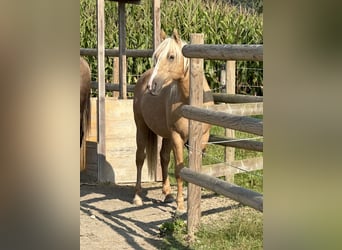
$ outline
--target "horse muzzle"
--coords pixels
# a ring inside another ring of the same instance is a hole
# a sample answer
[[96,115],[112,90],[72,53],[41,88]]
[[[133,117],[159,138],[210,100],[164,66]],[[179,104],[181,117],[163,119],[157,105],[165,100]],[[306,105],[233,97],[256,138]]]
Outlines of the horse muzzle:
[[163,86],[164,85],[156,80],[153,80],[152,82],[147,85],[147,88],[151,94],[156,96],[159,95]]

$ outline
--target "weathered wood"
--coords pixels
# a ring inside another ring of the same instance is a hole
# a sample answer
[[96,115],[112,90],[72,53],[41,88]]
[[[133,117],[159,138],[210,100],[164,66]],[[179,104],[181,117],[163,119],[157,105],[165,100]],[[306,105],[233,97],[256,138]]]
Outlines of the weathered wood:
[[[228,94],[235,95],[236,93],[236,73],[235,75],[236,67],[236,61],[226,61],[225,76],[225,81],[226,89],[225,87],[226,94]],[[225,162],[232,163],[235,159],[235,147],[231,147],[227,146],[229,147],[225,147]],[[235,137],[235,130],[229,129],[225,129],[225,136],[233,138]],[[232,182],[234,181],[233,177],[230,181]],[[235,175],[230,175],[233,176]]]
[[98,156],[98,180],[101,181],[103,180],[103,172],[106,160],[106,155],[105,132],[105,57],[104,59],[105,38],[104,33],[105,29],[104,0],[97,0],[97,42],[98,74],[98,79],[99,83],[97,104],[98,108],[98,141],[97,139],[98,145],[98,150],[97,148]]
[[236,93],[236,61],[226,61],[225,76],[226,94],[230,94],[235,95]]
[[[160,36],[161,32],[160,13],[160,0],[152,0],[152,12],[153,18],[152,16],[153,24],[153,52],[158,47],[161,41],[161,37]],[[155,178],[156,181],[162,181],[162,169],[161,165],[160,156],[158,153],[156,156],[157,158],[156,163],[157,161],[157,166]],[[158,152],[160,152],[162,145],[162,137],[158,135],[157,138],[157,144]]]
[[[134,121],[133,107],[133,99],[119,100],[112,97],[106,97],[106,156],[106,162],[102,182],[121,183],[132,183],[136,181],[136,167],[135,163],[136,143],[136,127]],[[97,138],[97,128],[96,115],[97,111],[96,106],[96,98],[91,98],[91,125],[87,139],[87,173],[90,168],[90,172],[97,171],[96,164],[96,147],[90,150],[88,146],[92,146],[92,142],[96,142]],[[155,180],[149,178],[147,165],[145,161],[142,171],[142,182],[150,182]]]
[[140,4],[141,2],[141,0],[109,0],[107,1],[112,1],[124,3],[131,4]]
[[155,50],[157,48],[161,41],[160,40],[161,28],[160,15],[161,17],[160,8],[160,0],[152,0],[153,18],[153,50]]
[[[119,84],[117,83],[106,83],[105,85],[106,91],[119,91]],[[134,92],[135,85],[127,85],[127,92]],[[93,89],[97,89],[98,87],[98,83],[94,81],[92,81],[91,84],[91,88]]]
[[[215,105],[208,107],[208,109],[215,111],[228,112],[226,113],[237,115],[242,115],[246,116],[255,115],[262,115],[263,113],[263,104],[262,102],[259,102],[255,103],[231,103]],[[117,83],[106,83],[105,85],[106,91],[119,91],[119,84]],[[134,84],[130,84],[128,85],[127,86],[127,92],[131,93],[134,92],[135,85]],[[92,80],[91,84],[91,88],[94,89],[98,89],[98,83]]]
[[251,158],[240,160],[236,160],[230,163],[220,163],[202,166],[200,173],[205,174],[212,176],[213,177],[220,177],[225,176],[225,177],[237,174],[238,173],[243,173],[247,171],[251,171],[264,169],[263,168],[263,157],[253,157],[255,158]]
[[224,112],[214,111],[207,109],[192,106],[188,105],[184,105],[181,109],[182,111],[182,115],[187,118],[211,124],[220,126],[225,128],[229,128],[241,131],[258,135],[263,135],[263,123],[261,119],[257,119],[255,118],[242,116],[232,115]]
[[[126,52],[126,56],[129,57],[151,57],[153,53],[153,50],[151,49],[127,49]],[[97,56],[97,49],[89,48],[81,48],[80,51],[80,55],[85,56]],[[120,56],[119,55],[119,49],[105,49],[105,56],[116,57]]]
[[233,94],[227,93],[229,94],[217,93],[213,93],[213,97],[215,102],[232,103],[246,103],[263,102],[263,97],[261,96],[251,96],[245,95]]
[[208,108],[209,109],[215,111],[219,111],[224,112],[235,115],[249,116],[252,115],[262,115],[263,113],[263,103],[261,102],[259,103],[239,103],[229,104],[231,103],[225,104],[220,104],[214,105]]
[[216,144],[214,145],[222,145],[222,146],[238,148],[242,149],[251,150],[259,152],[263,152],[263,142],[252,140],[244,140],[246,139],[240,140],[236,138],[232,138],[222,137],[214,135],[210,135],[209,142],[214,143]]
[[185,180],[189,182],[208,189],[225,196],[230,198],[245,205],[253,208],[263,213],[263,195],[259,193],[241,187],[219,179],[203,174],[194,171],[188,168],[184,167],[181,171],[181,177]]
[[225,60],[248,61],[263,61],[263,45],[217,45],[207,44],[195,45],[191,44],[189,45],[185,45],[182,50],[184,56],[191,58],[198,58],[220,60]]
[[[88,178],[89,176],[91,180],[98,181],[98,168],[97,157],[98,159],[97,148],[96,138],[95,136],[95,141],[86,141],[86,152],[87,150],[86,157],[86,169],[82,174],[84,173]],[[96,101],[93,103],[96,104]]]
[[237,172],[240,173],[245,172],[246,169],[250,171],[259,170],[263,169],[263,157],[256,157],[247,159],[239,160],[235,160],[235,161],[231,163],[231,166],[237,167],[241,169]]
[[[189,150],[189,168],[195,172],[199,172],[202,164],[202,145],[201,141],[202,137],[202,123],[198,122],[199,121],[190,120],[189,125],[189,146],[191,150]],[[204,79],[203,78],[203,59],[196,58],[192,58],[190,61],[190,104],[194,107],[198,107],[203,105],[203,84],[195,84],[198,83],[202,83]],[[187,208],[188,212],[188,235],[193,236],[198,227],[200,222],[201,212],[200,206],[201,194],[201,188],[193,184],[189,183],[188,190],[188,204]],[[204,40],[204,34],[191,34],[190,36],[191,44],[203,44]]]
[[[118,57],[114,57],[113,60],[113,79],[112,77],[113,83],[118,83],[119,81],[119,59]],[[118,99],[119,97],[119,93],[116,91],[112,91],[113,97],[114,97]],[[106,85],[106,89],[107,91],[107,87]]]
[[120,90],[119,93],[119,98],[122,99],[126,99],[127,97],[127,91],[126,74],[127,70],[126,63],[126,18],[125,7],[125,3],[119,2],[118,6],[119,24],[119,86]]

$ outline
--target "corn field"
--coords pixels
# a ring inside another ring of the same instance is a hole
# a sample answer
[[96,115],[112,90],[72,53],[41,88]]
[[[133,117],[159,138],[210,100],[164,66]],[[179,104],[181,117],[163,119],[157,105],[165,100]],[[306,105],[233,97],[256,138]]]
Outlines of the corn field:
[[[205,33],[205,43],[210,44],[263,44],[263,21],[262,6],[259,1],[243,1],[256,3],[247,8],[242,4],[238,5],[235,1],[223,1],[187,0],[183,1],[161,0],[161,28],[169,35],[175,27],[183,40],[188,41],[191,33]],[[142,0],[140,5],[126,4],[126,9],[127,49],[151,49],[153,32],[152,19],[152,0]],[[236,73],[237,79],[237,93],[258,95],[262,95],[263,77],[263,62],[237,62],[237,69]],[[80,48],[96,48],[96,0],[80,0]],[[105,1],[105,48],[117,48],[119,43],[118,34],[118,2]],[[134,84],[139,76],[151,66],[151,60],[147,58],[135,58],[127,57],[127,84]],[[220,72],[224,67],[225,61],[205,60],[204,65],[205,74],[212,89],[216,92],[220,92]],[[113,58],[106,58],[106,82],[112,82],[113,66]],[[91,65],[93,78],[96,82],[97,69],[96,58],[88,57],[87,59]]]

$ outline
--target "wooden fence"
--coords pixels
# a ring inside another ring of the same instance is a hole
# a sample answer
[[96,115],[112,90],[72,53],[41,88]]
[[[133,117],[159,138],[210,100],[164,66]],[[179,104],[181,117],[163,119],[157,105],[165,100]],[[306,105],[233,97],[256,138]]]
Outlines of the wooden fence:
[[[201,173],[202,158],[201,145],[201,139],[202,135],[201,126],[201,122],[211,123],[226,128],[243,131],[263,136],[263,124],[261,120],[220,111],[201,108],[202,102],[201,94],[203,91],[201,86],[195,84],[203,81],[199,78],[203,76],[203,58],[223,60],[250,60],[263,61],[263,45],[203,45],[203,34],[191,34],[191,44],[183,47],[183,55],[190,58],[190,105],[183,105],[182,110],[183,117],[190,119],[189,130],[189,168],[183,168],[180,173],[182,178],[189,182],[188,191],[188,234],[192,236],[199,225],[201,213],[200,209],[201,195],[201,187],[205,187],[225,196],[263,212],[263,195],[252,191]],[[248,141],[248,143],[239,145],[240,148],[257,149],[257,151],[262,151],[262,142],[256,142]],[[262,97],[243,97],[247,99],[258,102],[262,101]],[[215,96],[222,101],[225,101],[222,96]],[[220,167],[222,170],[222,165],[210,166],[216,168]],[[220,140],[221,138],[214,137],[214,140]],[[228,142],[229,146],[237,146]],[[237,100],[242,97],[233,97]],[[225,165],[225,169],[230,168]],[[224,96],[225,99],[230,97]],[[220,144],[225,146],[227,144]]]
[[[262,122],[255,119],[240,116],[261,114],[263,97],[254,97],[235,95],[235,60],[250,60],[263,61],[263,45],[203,45],[203,35],[194,35],[190,38],[192,44],[184,46],[183,51],[184,56],[191,58],[191,106],[184,106],[183,115],[190,119],[190,138],[189,143],[192,150],[189,155],[189,169],[182,169],[181,174],[183,179],[189,181],[188,198],[188,233],[192,235],[199,224],[200,214],[200,188],[190,182],[209,188],[212,187],[215,191],[261,211],[263,206],[263,196],[236,186],[227,182],[223,183],[214,177],[225,175],[227,180],[239,171],[226,168],[226,164],[217,164],[201,169],[202,153],[195,148],[200,148],[199,140],[201,132],[199,128],[202,121],[212,123],[226,128],[226,138],[211,136],[210,141],[225,141],[218,144],[228,147],[225,152],[225,163],[236,166],[248,166],[248,169],[253,170],[262,168],[262,157],[240,161],[236,161],[234,157],[234,147],[243,148],[262,152],[263,148],[262,143],[253,141],[234,142],[234,129],[262,135]],[[104,62],[104,56],[119,56],[119,84],[104,84],[103,73],[105,67],[101,64],[99,81],[101,82],[99,104],[100,114],[98,118],[99,122],[100,139],[98,141],[98,161],[100,166],[104,165],[105,157],[104,131],[104,104],[104,89],[120,92],[120,98],[125,98],[127,92],[132,92],[134,87],[126,84],[125,78],[126,56],[137,57],[150,57],[153,50],[128,50],[122,45],[124,40],[120,39],[119,49],[104,49],[103,45],[96,49],[81,49],[81,55],[99,56],[99,61]],[[193,84],[196,82],[202,82],[195,78],[200,74],[193,73],[203,69],[203,59],[226,60],[226,65],[224,81],[228,95],[214,94],[214,101],[225,104],[216,105],[210,110],[204,111],[200,109],[202,98],[198,98],[202,90]],[[154,48],[159,42],[158,30],[154,30]],[[121,19],[120,23],[124,23],[124,9],[122,4],[119,15]],[[155,0],[153,8],[159,10],[159,1]],[[99,25],[99,33],[103,34],[103,25]],[[99,181],[105,179],[100,172],[98,176]],[[121,37],[125,37],[125,30],[121,28]],[[97,83],[92,83],[93,88],[99,87]],[[211,177],[202,175],[211,173]],[[154,20],[159,18],[159,15],[155,15]],[[100,35],[101,40],[105,39]]]
[[[217,105],[212,106],[210,113],[223,112],[223,116],[227,113],[234,115],[258,115],[263,113],[263,97],[257,96],[248,96],[235,94],[235,61],[226,61],[226,68],[221,71],[221,85],[225,87],[226,93],[213,93],[214,100]],[[219,145],[226,146],[225,153],[225,162],[228,162],[232,165],[237,166],[237,168],[226,172],[224,167],[218,165],[216,166],[207,166],[204,171],[211,174],[216,177],[225,176],[227,180],[232,180],[235,174],[239,172],[239,168],[244,167],[253,170],[262,168],[262,158],[249,159],[235,161],[235,147],[262,152],[263,148],[260,142],[250,140],[238,141],[234,140],[235,134],[233,129],[226,129],[226,137],[220,137],[212,135],[211,134],[210,141]],[[110,57],[114,57],[114,71],[113,82],[109,83],[105,83],[105,90],[113,92],[117,98],[118,94],[121,90],[119,82],[119,76],[118,63],[119,49],[105,49],[104,55]],[[142,50],[133,50],[126,50],[126,55],[129,57],[151,57],[153,51],[152,49]],[[84,56],[97,56],[97,49],[81,48],[79,53]],[[135,84],[128,84],[125,88],[125,92],[130,93],[134,92]],[[156,181],[161,180],[161,171],[157,171]],[[92,82],[92,89],[98,89],[98,82]],[[107,176],[102,176],[102,180],[108,180]],[[91,163],[91,169],[95,168],[95,164]],[[93,117],[97,117],[96,112]],[[94,169],[91,173],[95,173]],[[235,118],[240,120],[240,117]],[[121,181],[118,177],[118,181],[121,182]],[[210,120],[210,114],[208,116]],[[159,166],[157,169],[160,170]]]

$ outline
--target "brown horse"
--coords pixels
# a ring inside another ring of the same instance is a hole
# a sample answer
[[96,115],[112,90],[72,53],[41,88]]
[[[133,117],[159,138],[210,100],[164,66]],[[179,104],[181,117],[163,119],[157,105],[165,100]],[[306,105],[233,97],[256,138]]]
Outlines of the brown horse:
[[[84,144],[86,132],[87,131],[90,124],[91,113],[90,110],[90,103],[91,73],[90,68],[86,60],[81,57],[80,58],[80,147],[82,148],[82,144]],[[85,156],[83,155],[82,154],[82,150],[81,151],[81,158]],[[81,166],[81,170],[82,169],[84,169],[84,166]],[[82,159],[81,161],[81,165],[82,165]]]
[[[170,185],[168,175],[168,166],[170,159],[170,152],[173,150],[176,166],[175,171],[175,175],[177,182],[177,212],[184,212],[183,186],[183,182],[180,176],[180,171],[183,166],[183,147],[188,139],[188,132],[189,120],[181,116],[181,107],[185,104],[189,104],[189,60],[182,55],[181,49],[186,43],[181,40],[176,30],[174,30],[172,37],[164,39],[154,52],[153,57],[155,67],[145,72],[137,82],[134,93],[134,117],[137,129],[136,139],[137,147],[136,156],[137,174],[137,178],[135,191],[134,204],[139,205],[143,204],[141,197],[141,177],[142,167],[146,156],[150,176],[155,176],[156,169],[155,154],[157,154],[157,135],[162,137],[162,146],[160,152],[160,158],[162,170],[162,190],[165,195],[165,202],[172,202],[174,199],[171,193]],[[203,75],[203,88],[205,92],[204,105],[213,105],[213,101],[209,86]],[[203,124],[202,150],[204,150],[206,143],[209,139],[210,125]]]

